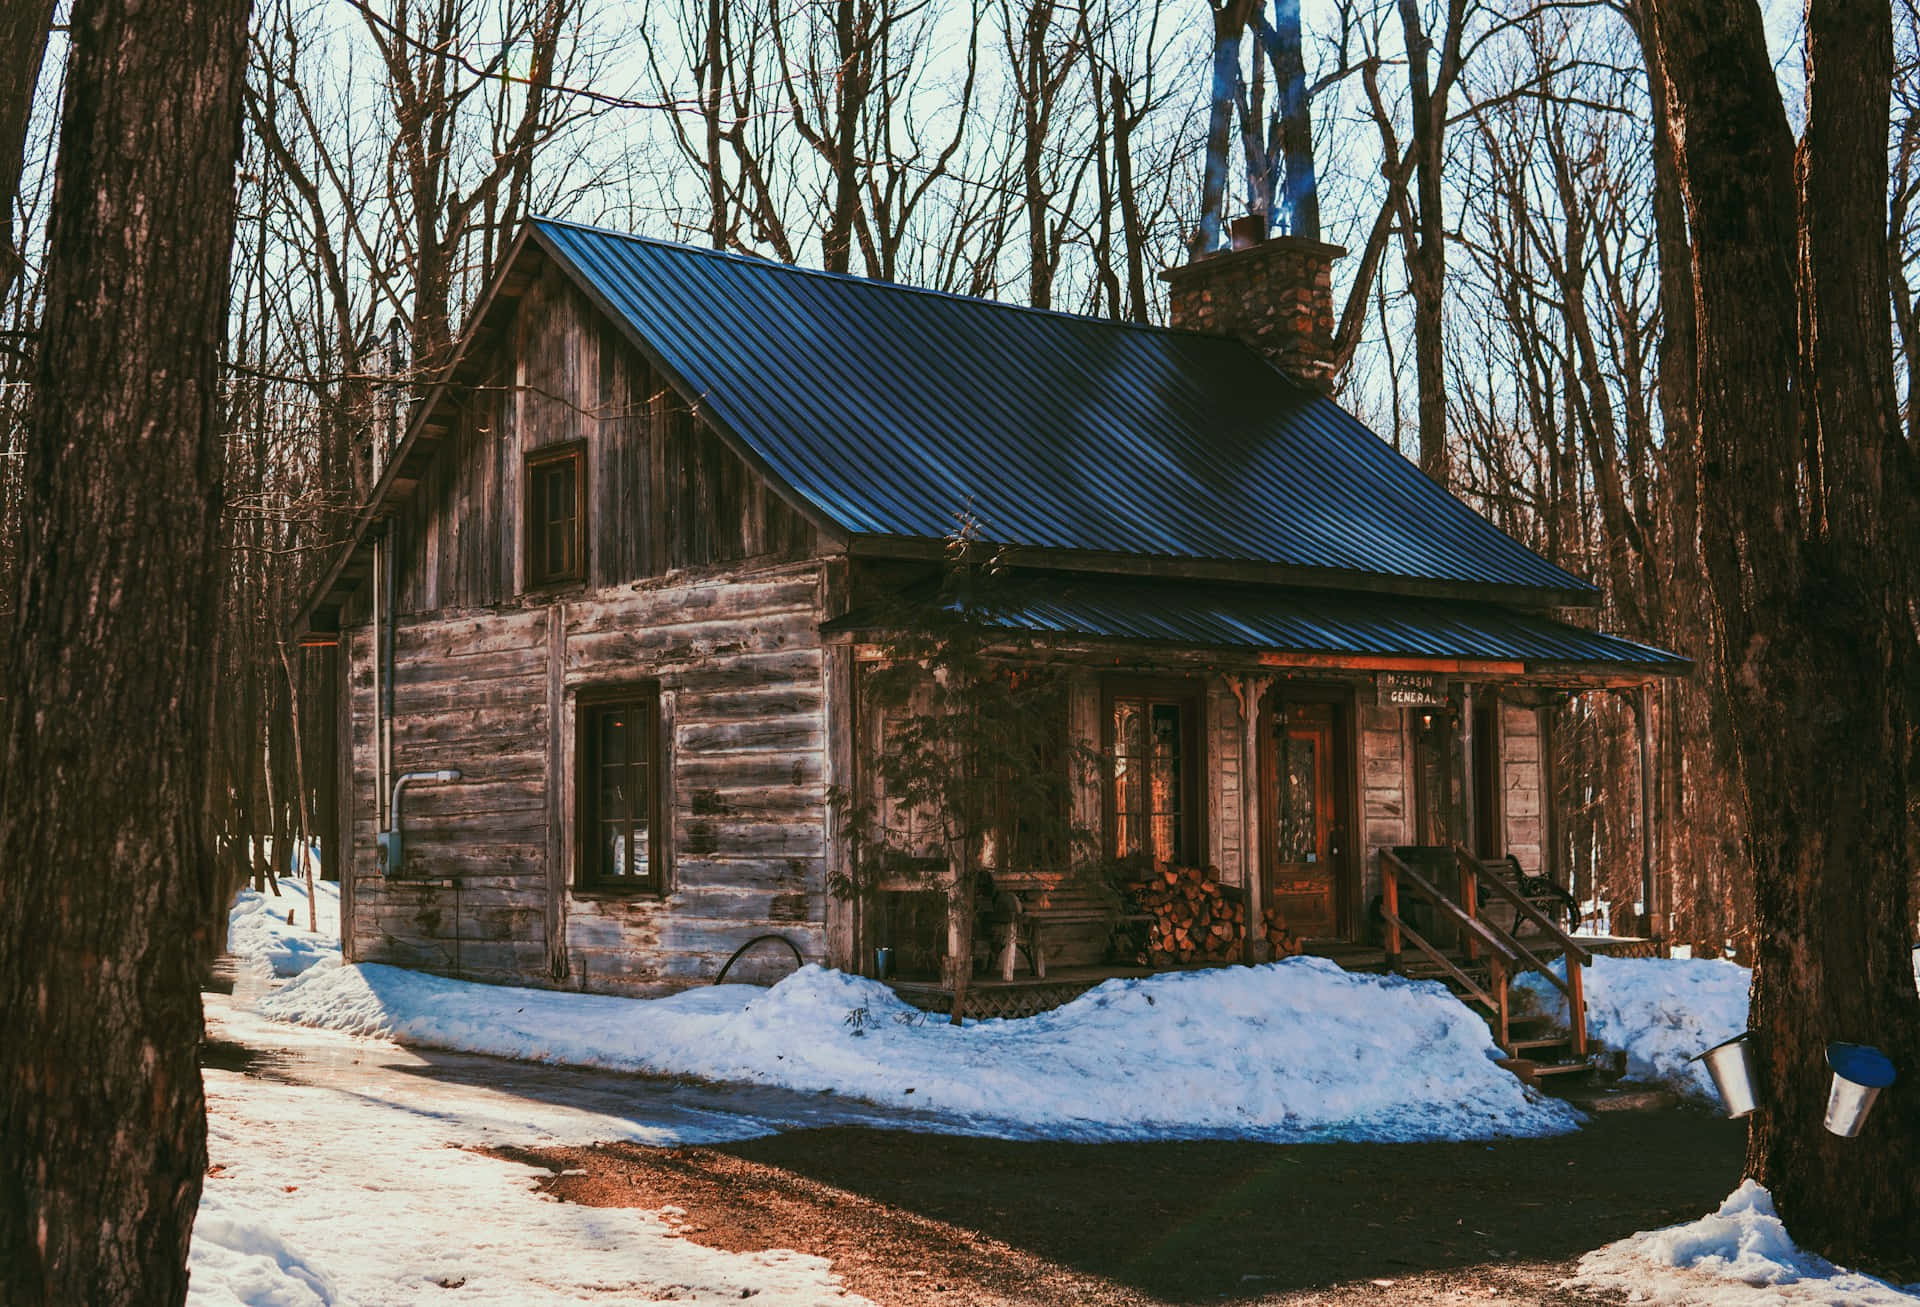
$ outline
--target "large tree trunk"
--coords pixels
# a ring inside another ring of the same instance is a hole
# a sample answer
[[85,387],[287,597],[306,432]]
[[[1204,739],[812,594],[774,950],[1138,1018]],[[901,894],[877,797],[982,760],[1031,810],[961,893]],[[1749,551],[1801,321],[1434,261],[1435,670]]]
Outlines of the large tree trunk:
[[1882,1046],[1909,1081],[1920,1073],[1920,1007],[1909,960],[1913,842],[1909,815],[1915,634],[1910,615],[1920,487],[1895,419],[1884,233],[1892,24],[1886,4],[1815,0],[1809,7],[1807,134],[1797,154],[1768,60],[1762,16],[1752,0],[1656,0],[1650,7],[1671,90],[1668,104],[1691,228],[1698,335],[1702,526],[1750,822],[1759,934],[1750,1020],[1764,1086],[1749,1138],[1748,1171],[1769,1187],[1794,1237],[1827,1255],[1855,1263],[1910,1256],[1920,1240],[1920,1096],[1899,1089],[1885,1096],[1857,1140],[1839,1140],[1821,1127],[1829,1080],[1821,1053],[1830,1039]]
[[[1446,442],[1446,216],[1440,195],[1440,168],[1446,156],[1446,73],[1442,73],[1440,95],[1429,90],[1427,72],[1428,41],[1415,0],[1400,0],[1400,23],[1407,47],[1407,90],[1413,116],[1413,156],[1415,160],[1415,193],[1420,201],[1412,247],[1407,254],[1407,290],[1413,293],[1413,370],[1421,414],[1421,471],[1446,487],[1453,469]],[[1454,39],[1459,17],[1450,14],[1448,42]]]
[[210,864],[203,819],[211,670],[201,648],[217,608],[220,445],[217,392],[226,321],[234,174],[248,9],[247,0],[187,0],[169,5],[77,0],[49,245],[48,289],[26,454],[19,620],[10,654],[0,809],[0,1242],[0,1298],[12,1306],[182,1302],[188,1243],[205,1165],[205,1125],[197,1053],[202,1032],[193,935],[205,931]]

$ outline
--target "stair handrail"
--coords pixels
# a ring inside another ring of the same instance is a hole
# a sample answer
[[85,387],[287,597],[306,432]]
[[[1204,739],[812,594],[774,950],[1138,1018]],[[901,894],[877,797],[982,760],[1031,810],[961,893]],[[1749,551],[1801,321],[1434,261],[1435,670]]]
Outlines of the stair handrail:
[[[1494,1024],[1496,1041],[1505,1049],[1509,1041],[1509,980],[1511,957],[1504,943],[1484,930],[1482,924],[1388,849],[1381,849],[1380,853],[1383,885],[1382,914],[1386,924],[1386,960],[1391,971],[1400,972],[1402,939],[1410,940],[1419,951],[1448,974],[1468,994],[1486,1007]],[[1484,935],[1492,948],[1488,963],[1488,985],[1484,988],[1399,916],[1399,886],[1402,875],[1431,902],[1468,926],[1470,937]]]
[[[1512,961],[1525,964],[1520,969],[1539,970],[1565,993],[1567,985],[1551,971],[1547,963],[1530,949],[1515,935],[1494,922],[1479,915],[1479,890],[1481,883],[1493,875],[1487,868],[1476,860],[1468,858],[1458,862],[1462,891],[1463,907],[1472,912],[1484,931],[1502,942],[1513,956]],[[1498,889],[1507,888],[1495,882]]]
[[1586,1057],[1588,1040],[1584,995],[1583,968],[1592,963],[1592,954],[1513,888],[1458,842],[1452,845],[1460,872],[1479,888],[1489,886],[1547,932],[1561,946],[1567,964],[1565,978],[1557,974],[1512,935],[1489,922],[1483,924],[1504,939],[1526,959],[1530,968],[1539,972],[1558,988],[1568,1000],[1571,1046],[1576,1057]]
[[1510,966],[1521,960],[1521,954],[1516,952],[1511,937],[1495,930],[1472,914],[1401,859],[1390,848],[1381,848],[1380,853],[1383,870],[1383,916],[1387,918],[1389,933],[1387,952],[1389,965],[1397,969],[1398,953],[1396,934],[1409,935],[1430,959],[1445,965],[1450,965],[1442,953],[1424,940],[1398,917],[1398,881],[1409,881],[1430,903],[1467,929],[1470,935]]
[[1491,887],[1498,895],[1514,905],[1526,918],[1544,929],[1553,940],[1568,953],[1577,957],[1582,965],[1591,965],[1593,955],[1562,928],[1485,863],[1457,843],[1453,846],[1456,858],[1462,863],[1470,865],[1482,883]]

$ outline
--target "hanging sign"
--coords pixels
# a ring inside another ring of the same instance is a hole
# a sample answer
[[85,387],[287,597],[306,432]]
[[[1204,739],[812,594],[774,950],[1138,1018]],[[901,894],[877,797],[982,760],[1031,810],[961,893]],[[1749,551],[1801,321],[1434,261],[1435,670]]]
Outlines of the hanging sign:
[[1446,706],[1448,698],[1448,684],[1446,675],[1435,673],[1380,672],[1376,674],[1377,704],[1382,707],[1417,708]]

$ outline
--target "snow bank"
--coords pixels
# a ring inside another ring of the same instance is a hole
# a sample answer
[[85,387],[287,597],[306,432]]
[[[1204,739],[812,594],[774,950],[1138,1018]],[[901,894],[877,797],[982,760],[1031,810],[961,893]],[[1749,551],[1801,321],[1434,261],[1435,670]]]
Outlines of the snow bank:
[[319,930],[310,932],[306,928],[309,917],[305,878],[283,877],[278,879],[280,896],[243,889],[237,896],[229,912],[228,951],[235,956],[266,965],[278,977],[296,976],[319,962],[340,956],[340,921],[338,884],[315,879],[313,907]]
[[1574,1286],[1626,1290],[1634,1302],[1735,1307],[1742,1304],[1820,1304],[1835,1307],[1876,1307],[1920,1303],[1920,1284],[1902,1290],[1877,1279],[1838,1268],[1823,1259],[1797,1249],[1774,1210],[1768,1190],[1747,1179],[1714,1214],[1691,1223],[1636,1234],[1582,1257]]
[[[1717,1102],[1717,1093],[1704,1066],[1688,1059],[1746,1030],[1751,972],[1730,962],[1708,959],[1619,958],[1596,955],[1584,978],[1590,1036],[1627,1054],[1627,1076],[1636,1080],[1667,1083],[1676,1089]],[[1536,997],[1541,1009],[1565,1024],[1567,1003],[1558,990],[1541,975],[1529,973],[1517,983]],[[1564,975],[1564,963],[1556,963],[1556,971]]]
[[294,1250],[244,1205],[232,1202],[211,1184],[204,1191],[192,1234],[188,1307],[330,1307],[341,1300],[331,1278]]
[[1322,959],[1298,958],[1257,968],[1227,968],[1107,982],[1059,1010],[1021,1021],[983,1021],[961,1028],[926,1018],[876,982],[810,965],[768,990],[742,985],[706,987],[651,1001],[468,984],[377,965],[317,967],[262,1001],[260,1011],[273,1018],[412,1043],[519,1058],[820,1091],[935,1113],[955,1131],[1006,1136],[1093,1139],[1249,1137],[1283,1141],[1476,1139],[1566,1132],[1579,1123],[1573,1108],[1529,1091],[1491,1060],[1498,1054],[1485,1024],[1436,984],[1349,973]]

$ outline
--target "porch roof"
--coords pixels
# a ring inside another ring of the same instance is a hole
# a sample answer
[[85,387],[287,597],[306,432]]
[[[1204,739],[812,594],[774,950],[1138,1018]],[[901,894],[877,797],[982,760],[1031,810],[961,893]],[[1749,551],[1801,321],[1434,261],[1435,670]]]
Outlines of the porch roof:
[[[1666,650],[1495,605],[1358,593],[1140,582],[1023,586],[994,602],[988,625],[1011,632],[1350,659],[1358,666],[1391,661],[1519,664],[1513,672],[1624,672],[1644,676],[1685,674],[1692,660]],[[886,623],[876,611],[853,612],[822,627],[825,633],[873,631]]]

